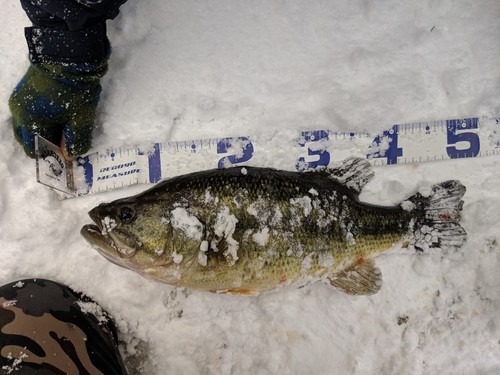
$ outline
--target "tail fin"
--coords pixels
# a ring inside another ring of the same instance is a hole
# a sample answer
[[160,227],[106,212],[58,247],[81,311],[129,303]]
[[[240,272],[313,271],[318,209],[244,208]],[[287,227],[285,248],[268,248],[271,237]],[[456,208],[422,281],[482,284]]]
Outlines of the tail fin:
[[458,181],[454,180],[450,180],[432,186],[430,194],[427,196],[418,193],[408,199],[422,214],[419,218],[415,219],[413,230],[414,237],[411,243],[417,250],[425,251],[430,248],[439,248],[443,249],[460,247],[467,240],[467,235],[464,229],[459,223],[463,202],[462,198],[466,190],[465,186]]

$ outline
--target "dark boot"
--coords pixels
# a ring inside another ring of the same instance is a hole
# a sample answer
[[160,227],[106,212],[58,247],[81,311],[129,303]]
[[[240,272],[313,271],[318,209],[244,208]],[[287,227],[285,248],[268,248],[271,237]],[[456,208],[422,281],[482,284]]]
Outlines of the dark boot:
[[107,313],[93,300],[74,291],[68,287],[52,281],[41,279],[27,279],[0,286],[0,374],[67,374],[84,375],[88,374],[121,375],[126,374],[126,370],[117,347],[117,337],[115,325]]

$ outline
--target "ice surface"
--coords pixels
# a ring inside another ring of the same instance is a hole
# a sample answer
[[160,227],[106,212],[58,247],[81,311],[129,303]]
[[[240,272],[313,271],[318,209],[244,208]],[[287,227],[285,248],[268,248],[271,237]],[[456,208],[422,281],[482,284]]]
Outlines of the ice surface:
[[[462,222],[470,238],[457,254],[434,253],[418,255],[399,248],[374,260],[383,273],[382,290],[370,297],[350,297],[320,282],[301,289],[288,288],[256,298],[188,292],[148,280],[133,272],[113,265],[90,248],[78,233],[82,225],[91,222],[86,213],[99,203],[139,192],[144,186],[63,201],[35,181],[34,166],[14,140],[9,120],[8,97],[29,64],[22,28],[30,24],[18,1],[2,1],[0,92],[0,282],[5,283],[26,277],[50,278],[67,284],[98,301],[116,320],[127,353],[149,348],[139,362],[144,374],[423,374],[500,374],[500,192],[500,157],[375,168],[375,177],[365,188],[360,199],[377,204],[399,204],[415,192],[447,179],[459,179],[467,188]],[[457,117],[480,116],[495,117],[500,111],[500,43],[500,2],[496,0],[394,0],[374,2],[363,0],[340,1],[216,0],[154,0],[126,2],[118,19],[107,23],[113,48],[109,72],[104,79],[94,144],[97,149],[136,143],[259,134],[271,139],[276,131],[286,129],[300,131],[314,128],[379,133],[389,124]],[[279,148],[267,150],[278,163],[283,156]],[[230,226],[220,231],[230,235]]]

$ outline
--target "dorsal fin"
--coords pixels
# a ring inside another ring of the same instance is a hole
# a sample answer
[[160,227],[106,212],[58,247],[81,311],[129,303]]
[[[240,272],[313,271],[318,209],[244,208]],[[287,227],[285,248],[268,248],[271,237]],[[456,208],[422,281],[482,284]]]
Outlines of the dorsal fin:
[[330,284],[343,292],[353,295],[369,295],[377,293],[382,284],[382,277],[381,272],[374,264],[372,260],[360,258],[356,262],[330,278]]
[[330,176],[346,187],[359,193],[362,189],[370,180],[373,177],[374,173],[369,162],[364,159],[356,157],[349,157],[338,164],[329,170]]

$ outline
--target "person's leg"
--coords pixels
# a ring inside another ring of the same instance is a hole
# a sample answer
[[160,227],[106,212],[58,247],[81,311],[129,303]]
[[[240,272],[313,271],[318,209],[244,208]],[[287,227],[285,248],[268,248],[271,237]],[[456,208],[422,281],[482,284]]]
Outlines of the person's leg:
[[102,374],[106,375],[117,374],[126,374],[126,369],[117,347],[116,327],[110,317],[97,303],[68,287],[52,281],[41,279],[27,279],[0,286],[0,374]]

